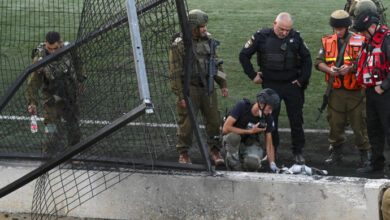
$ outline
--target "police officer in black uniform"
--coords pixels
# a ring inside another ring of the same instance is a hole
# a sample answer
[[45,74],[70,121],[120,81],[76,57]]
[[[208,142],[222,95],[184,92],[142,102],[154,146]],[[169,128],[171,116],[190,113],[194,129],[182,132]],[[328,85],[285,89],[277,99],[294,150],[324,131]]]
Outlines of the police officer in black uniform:
[[[262,88],[270,88],[276,91],[282,100],[284,100],[291,128],[292,146],[292,150],[296,163],[301,164],[306,163],[301,153],[305,143],[305,137],[303,129],[303,119],[302,110],[304,102],[304,90],[307,86],[311,73],[312,62],[310,53],[299,33],[292,28],[293,22],[290,13],[282,12],[277,17],[273,24],[273,28],[264,28],[256,32],[246,44],[240,53],[239,58],[244,71],[253,82],[257,84],[262,84]],[[279,144],[278,123],[280,108],[273,110],[272,114],[275,122],[275,129],[272,134],[273,143],[276,151]],[[254,53],[257,53],[257,61],[261,71],[256,72],[250,60]]]

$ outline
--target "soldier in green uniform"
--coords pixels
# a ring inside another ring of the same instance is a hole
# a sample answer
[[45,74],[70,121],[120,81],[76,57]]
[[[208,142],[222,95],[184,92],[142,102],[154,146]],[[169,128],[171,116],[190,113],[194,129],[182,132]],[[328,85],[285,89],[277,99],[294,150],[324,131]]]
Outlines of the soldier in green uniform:
[[[221,147],[221,143],[219,139],[221,122],[218,106],[216,92],[211,93],[211,104],[210,98],[207,94],[208,86],[204,79],[208,79],[207,62],[210,58],[210,47],[209,43],[211,36],[207,31],[208,16],[205,12],[196,9],[190,11],[188,16],[190,28],[192,32],[193,60],[193,65],[190,86],[190,96],[196,114],[201,111],[206,123],[207,143],[208,147],[211,152],[211,156],[216,165],[225,163],[219,152]],[[178,142],[176,146],[180,154],[179,163],[186,163],[190,165],[191,161],[188,155],[188,151],[192,144],[192,124],[190,120],[182,89],[182,85],[184,73],[183,60],[185,54],[184,41],[180,36],[175,38],[171,46],[169,57],[170,63],[170,81],[173,91],[177,97],[178,127],[177,136],[178,134]],[[218,75],[214,79],[222,90],[222,97],[228,96],[228,92],[226,80],[226,76],[223,72],[222,66],[218,65]]]
[[387,23],[385,11],[388,8],[385,8],[381,0],[347,0],[344,10],[348,12],[353,20],[361,12],[367,10],[369,10],[378,14],[380,19],[380,23],[385,26],[387,26]]
[[[85,72],[79,60],[75,54],[71,53],[59,57],[47,65],[32,73],[28,81],[27,90],[28,110],[30,114],[37,114],[41,96],[43,100],[42,106],[45,126],[44,135],[44,139],[42,148],[44,154],[51,155],[58,151],[59,143],[62,133],[61,119],[65,120],[65,129],[67,133],[68,146],[72,146],[80,141],[81,135],[78,118],[79,111],[77,101],[77,94],[82,88],[82,84],[86,77]],[[58,32],[51,31],[46,34],[46,41],[38,45],[38,47],[32,51],[32,58],[34,63],[47,56],[55,52],[64,46],[64,44]],[[38,93],[42,86],[42,96]]]
[[[364,40],[364,36],[350,32],[349,28],[352,22],[348,13],[343,10],[336,10],[331,14],[329,23],[335,33],[322,37],[322,46],[315,61],[315,65],[316,69],[324,73],[327,84],[332,83],[332,89],[328,99],[327,117],[329,124],[329,135],[328,139],[330,146],[330,156],[325,160],[325,164],[330,165],[341,164],[343,157],[342,148],[346,141],[345,128],[349,123],[354,133],[356,149],[360,151],[361,167],[368,166],[371,154],[366,125],[365,90],[357,83],[355,75],[356,73],[356,61]],[[344,51],[340,52],[344,46]],[[343,52],[342,56],[338,55]]]

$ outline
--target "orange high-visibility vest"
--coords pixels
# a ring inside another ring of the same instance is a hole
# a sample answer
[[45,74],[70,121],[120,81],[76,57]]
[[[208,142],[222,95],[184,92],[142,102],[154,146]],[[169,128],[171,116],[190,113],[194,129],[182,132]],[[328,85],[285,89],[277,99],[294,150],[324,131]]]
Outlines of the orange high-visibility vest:
[[[360,50],[365,39],[364,36],[359,35],[354,33],[350,38],[347,44],[344,54],[344,64],[350,66],[355,64],[357,58]],[[324,50],[325,58],[325,63],[330,67],[334,66],[336,62],[338,54],[337,37],[336,33],[322,38],[322,42]],[[342,82],[340,77],[336,76],[332,85],[333,88],[340,88],[343,84],[346,89],[353,90],[359,89],[363,88],[357,83],[355,73],[351,71],[343,76],[344,80]],[[328,84],[331,76],[326,73],[326,81],[328,86]]]

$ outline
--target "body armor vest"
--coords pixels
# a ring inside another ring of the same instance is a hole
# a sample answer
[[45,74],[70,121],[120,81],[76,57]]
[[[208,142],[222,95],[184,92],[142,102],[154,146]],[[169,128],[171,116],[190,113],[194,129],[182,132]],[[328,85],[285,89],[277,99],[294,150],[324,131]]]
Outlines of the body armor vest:
[[291,46],[290,47],[288,40],[293,37],[290,35],[284,39],[280,39],[275,36],[267,36],[265,46],[265,51],[261,54],[260,59],[260,67],[270,70],[282,71],[283,70],[289,70],[293,69],[297,67],[297,57]]
[[[322,44],[324,49],[325,59],[326,64],[330,67],[335,66],[336,62],[339,53],[338,50],[337,34],[332,34],[322,38]],[[343,57],[345,65],[352,66],[357,58],[363,42],[365,38],[362,36],[357,34],[353,34],[350,38],[347,44]],[[342,77],[338,76],[334,77],[334,81],[332,85],[333,88],[340,88],[343,86],[347,89],[352,90],[361,89],[361,87],[357,82],[354,72],[350,72]],[[327,74],[325,75],[327,84],[327,86],[331,75]]]
[[390,63],[386,61],[385,56],[381,48],[384,40],[385,36],[389,34],[390,32],[387,27],[383,26],[373,35],[372,40],[370,44],[370,40],[366,39],[366,44],[361,52],[358,63],[358,68],[357,75],[359,84],[363,84],[368,87],[372,86],[381,85],[383,80],[386,78],[389,73]]
[[[71,57],[68,53],[59,57],[45,66],[41,70],[44,75],[44,82],[43,91],[53,95],[56,95],[60,97],[65,100],[74,99],[76,92],[77,88],[76,81],[76,72],[72,63]],[[45,57],[49,55],[46,51],[44,43],[41,43],[33,52],[34,57],[38,56],[38,60]]]
[[209,62],[210,56],[210,50],[209,41],[207,40],[203,40],[203,39],[198,41],[194,40],[192,41],[193,45],[193,54],[194,52],[193,61],[193,74],[192,78],[194,78],[196,84],[201,85],[201,77],[202,75],[206,76],[208,75],[208,71],[207,64]]

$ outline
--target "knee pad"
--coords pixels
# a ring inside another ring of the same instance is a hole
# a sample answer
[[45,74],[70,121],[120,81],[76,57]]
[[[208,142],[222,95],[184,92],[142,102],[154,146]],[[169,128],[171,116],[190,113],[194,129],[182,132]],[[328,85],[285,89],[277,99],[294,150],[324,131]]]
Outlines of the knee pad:
[[244,169],[245,169],[248,171],[256,171],[260,169],[261,167],[261,160],[263,156],[263,150],[261,147],[257,146],[250,146],[246,148],[244,152],[243,165]]
[[248,154],[244,157],[243,164],[243,168],[247,171],[256,171],[260,169],[261,167],[261,159],[258,155],[252,154]]
[[241,142],[241,136],[238,134],[231,132],[231,133],[224,135],[223,140],[223,142],[227,143],[233,146],[239,146]]

